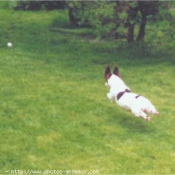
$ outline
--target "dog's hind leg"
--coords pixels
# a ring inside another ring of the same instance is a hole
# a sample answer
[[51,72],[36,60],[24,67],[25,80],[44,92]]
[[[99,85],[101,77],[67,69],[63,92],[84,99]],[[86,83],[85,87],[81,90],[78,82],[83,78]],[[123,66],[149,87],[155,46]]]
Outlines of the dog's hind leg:
[[158,116],[159,114],[159,113],[152,104],[150,106],[143,110],[148,114],[153,114]]
[[158,115],[159,115],[159,113],[156,109],[154,105],[150,102],[151,101],[146,98],[142,96],[138,98],[140,104],[145,104],[142,106],[142,110],[149,115],[151,114]]
[[132,113],[137,117],[141,117],[145,119],[146,121],[150,121],[151,119],[147,114],[140,109],[136,107],[132,107],[131,110]]

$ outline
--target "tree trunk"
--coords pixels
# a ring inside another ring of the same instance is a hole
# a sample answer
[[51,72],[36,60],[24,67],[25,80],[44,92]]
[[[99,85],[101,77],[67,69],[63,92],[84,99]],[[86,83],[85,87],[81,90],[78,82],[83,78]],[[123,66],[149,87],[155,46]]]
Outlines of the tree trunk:
[[142,16],[142,20],[140,26],[138,35],[137,40],[138,41],[144,41],[145,31],[146,24],[147,20],[147,9],[145,5],[145,2],[143,1],[139,1],[138,3],[138,7],[140,11]]
[[127,40],[128,43],[134,42],[134,25],[129,25],[128,27]]
[[74,12],[75,8],[71,8],[71,6],[68,10],[69,21],[71,26],[78,26],[78,17],[77,19],[74,15]]
[[[123,36],[122,36],[118,33],[116,29],[121,25],[122,24],[120,24],[122,20],[119,16],[119,13],[126,12],[129,8],[129,3],[124,1],[115,1],[116,5],[114,7],[114,14],[116,17],[115,22],[116,26],[115,24],[115,30],[114,28],[115,32],[115,38],[118,39],[123,38]],[[125,36],[124,38],[126,38]]]
[[146,15],[143,15],[142,13],[142,21],[140,25],[139,31],[137,39],[137,41],[144,41],[145,32],[146,22],[147,22]]
[[135,3],[135,6],[130,6],[128,12],[128,16],[125,25],[128,29],[127,36],[127,42],[129,43],[134,42],[134,30],[135,20],[137,16],[138,12],[138,5],[139,4]]

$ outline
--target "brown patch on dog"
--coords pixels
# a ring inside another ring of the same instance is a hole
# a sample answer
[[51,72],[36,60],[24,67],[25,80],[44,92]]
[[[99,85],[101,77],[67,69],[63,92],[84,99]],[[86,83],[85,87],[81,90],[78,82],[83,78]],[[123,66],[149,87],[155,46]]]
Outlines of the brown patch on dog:
[[119,69],[118,68],[116,64],[115,64],[113,72],[113,74],[118,75],[116,76],[120,77]]
[[105,70],[104,77],[106,80],[107,81],[110,77],[112,74],[111,73],[111,69],[109,65],[108,64]]

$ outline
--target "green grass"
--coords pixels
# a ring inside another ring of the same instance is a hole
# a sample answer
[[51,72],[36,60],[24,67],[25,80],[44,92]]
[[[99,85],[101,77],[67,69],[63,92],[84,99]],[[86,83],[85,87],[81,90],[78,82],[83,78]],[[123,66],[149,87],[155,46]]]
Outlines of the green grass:
[[[73,170],[79,170],[89,172],[96,174],[173,174],[175,170],[174,117],[175,112],[174,89],[175,85],[174,76],[174,63],[173,55],[168,57],[166,55],[156,52],[150,55],[141,52],[135,48],[135,50],[120,46],[117,47],[116,43],[112,41],[96,42],[89,42],[89,33],[84,29],[71,29],[65,28],[67,24],[66,12],[17,12],[1,9],[0,24],[1,24],[0,35],[0,92],[1,96],[0,101],[0,145],[1,149],[0,154],[0,174],[13,174],[13,170]],[[118,63],[122,77],[131,90],[149,98],[160,112],[160,117],[153,117],[150,123],[145,122],[143,119],[134,117],[132,114],[119,108],[115,103],[110,103],[106,97],[107,90],[104,85],[103,72],[106,64],[112,65]],[[5,45],[9,41],[13,43],[13,48],[9,48]],[[59,21],[59,13],[61,13],[60,18],[60,25],[55,23]]]

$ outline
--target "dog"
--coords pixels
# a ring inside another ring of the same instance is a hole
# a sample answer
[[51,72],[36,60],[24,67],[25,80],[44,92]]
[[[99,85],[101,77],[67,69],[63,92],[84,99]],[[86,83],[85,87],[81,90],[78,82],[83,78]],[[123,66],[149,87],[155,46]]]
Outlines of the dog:
[[108,87],[109,91],[107,94],[107,96],[112,102],[114,101],[122,108],[130,111],[137,117],[141,117],[145,119],[147,121],[151,121],[150,114],[159,115],[159,113],[151,102],[146,98],[138,94],[131,92],[130,89],[124,82],[121,78],[117,65],[114,66],[113,74],[112,72],[111,74],[111,69],[109,65],[108,65],[105,70],[104,77],[106,81],[105,85]]

